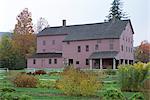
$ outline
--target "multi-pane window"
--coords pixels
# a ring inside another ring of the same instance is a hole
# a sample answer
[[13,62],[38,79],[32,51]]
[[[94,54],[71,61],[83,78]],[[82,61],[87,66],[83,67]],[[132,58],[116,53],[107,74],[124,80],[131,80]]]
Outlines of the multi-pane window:
[[76,61],[76,64],[79,64],[79,61]]
[[99,45],[97,43],[95,46],[95,50],[98,50],[99,49]]
[[121,49],[123,52],[123,45],[121,45]]
[[126,53],[128,51],[128,47],[126,45]]
[[67,40],[67,44],[70,44],[69,40],[68,42]]
[[112,44],[110,44],[109,47],[110,50],[113,50],[114,49],[114,45]]
[[49,59],[49,64],[51,64],[51,61],[53,60]]
[[44,39],[43,41],[43,45],[46,45],[46,41]]
[[86,65],[89,65],[89,59],[86,59]]
[[47,50],[43,49],[43,53],[44,52]]
[[55,45],[55,40],[52,40],[52,45]]
[[33,64],[36,64],[36,59],[33,59]]
[[81,52],[81,46],[78,46],[78,52]]
[[57,59],[54,59],[54,64],[57,64]]
[[89,50],[89,45],[86,45],[86,52],[90,51]]

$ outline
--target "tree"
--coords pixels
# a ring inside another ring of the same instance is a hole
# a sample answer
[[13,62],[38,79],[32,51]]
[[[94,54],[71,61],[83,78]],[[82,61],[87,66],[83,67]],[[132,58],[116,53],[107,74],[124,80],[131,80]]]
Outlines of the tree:
[[108,21],[115,19],[121,20],[123,18],[128,18],[126,17],[125,17],[125,13],[123,12],[121,8],[122,6],[122,2],[119,1],[121,0],[114,0],[111,5],[113,6],[111,7],[109,12],[110,12],[108,16],[107,15]]
[[[32,32],[34,32],[33,30],[33,26],[32,22],[31,11],[30,13],[26,7],[17,17],[17,24],[15,26],[14,32],[12,36],[12,41],[13,49],[14,47],[17,51],[18,53],[19,51],[19,56],[20,56],[24,64],[25,64],[26,64],[26,60],[28,56],[29,55],[30,55],[35,52],[36,48],[36,35]],[[26,65],[24,65],[25,68]]]
[[44,18],[40,17],[38,21],[37,22],[36,26],[35,27],[35,33],[39,33],[41,31],[45,28],[49,27],[48,21]]
[[20,57],[18,57],[18,54],[14,48],[13,49],[12,40],[10,34],[4,34],[2,37],[0,44],[0,55],[1,67],[5,68],[14,69],[20,69],[15,67],[17,66],[15,65],[18,65],[20,61]]
[[135,53],[135,57],[136,61],[146,62],[144,63],[146,63],[150,61],[150,43],[147,41],[142,41],[140,45],[136,48]]

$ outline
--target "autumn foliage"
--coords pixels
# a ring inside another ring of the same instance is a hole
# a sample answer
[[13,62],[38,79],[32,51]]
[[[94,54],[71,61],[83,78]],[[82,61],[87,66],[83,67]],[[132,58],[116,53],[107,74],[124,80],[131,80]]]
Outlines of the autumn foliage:
[[135,51],[135,55],[136,61],[138,61],[145,62],[145,63],[150,61],[150,43],[148,41],[144,41],[142,42],[141,42],[140,46],[137,47]]

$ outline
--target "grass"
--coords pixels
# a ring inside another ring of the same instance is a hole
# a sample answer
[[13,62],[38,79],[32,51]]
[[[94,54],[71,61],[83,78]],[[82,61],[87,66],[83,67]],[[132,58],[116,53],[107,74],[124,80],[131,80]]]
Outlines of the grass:
[[[0,73],[0,88],[7,87],[13,87],[17,90],[14,93],[14,94],[19,95],[26,94],[32,96],[33,100],[100,100],[100,98],[102,95],[103,91],[107,88],[114,87],[118,89],[120,88],[118,83],[117,82],[117,76],[115,75],[109,75],[102,81],[104,81],[104,85],[103,85],[102,89],[97,92],[96,96],[91,97],[75,96],[70,96],[64,95],[63,91],[62,91],[58,89],[39,88],[22,88],[14,87],[12,83],[8,80],[6,76],[8,76],[4,73]],[[56,80],[60,78],[60,75],[58,74],[54,74],[50,75],[46,74],[47,75],[36,75],[36,77],[40,78],[38,79],[42,79],[51,80],[51,79]],[[123,93],[126,97],[130,97],[135,93],[133,92],[123,92]],[[23,72],[18,70],[17,71],[13,71],[13,73],[18,72]]]

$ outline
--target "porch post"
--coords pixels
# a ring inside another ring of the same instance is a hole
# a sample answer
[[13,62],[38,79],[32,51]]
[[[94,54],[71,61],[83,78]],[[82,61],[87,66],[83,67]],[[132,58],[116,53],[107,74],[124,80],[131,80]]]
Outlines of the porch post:
[[113,69],[116,69],[116,60],[117,59],[113,58]]
[[129,65],[129,60],[127,60],[127,64]]
[[123,59],[123,65],[125,65],[125,59]]
[[92,59],[89,60],[90,65],[90,69],[92,69]]
[[119,66],[121,63],[121,59],[119,59]]
[[102,62],[102,57],[100,60],[100,69],[103,69]]

